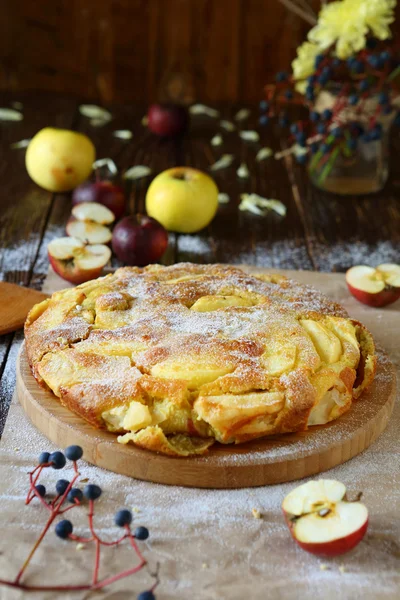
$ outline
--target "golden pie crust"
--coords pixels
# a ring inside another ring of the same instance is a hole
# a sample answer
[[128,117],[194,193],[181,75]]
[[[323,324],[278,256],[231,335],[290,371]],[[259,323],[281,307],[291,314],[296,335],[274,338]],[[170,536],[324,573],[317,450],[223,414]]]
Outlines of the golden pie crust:
[[174,456],[202,455],[215,440],[224,444],[244,442],[259,437],[306,430],[309,426],[327,423],[345,413],[374,378],[376,359],[373,338],[362,324],[349,318],[345,310],[312,288],[274,274],[249,274],[238,268],[221,265],[199,265],[183,263],[168,267],[154,265],[144,268],[121,268],[112,274],[57,293],[31,309],[25,325],[26,346],[32,372],[39,384],[51,390],[63,404],[96,427],[108,429],[118,435],[118,441]]

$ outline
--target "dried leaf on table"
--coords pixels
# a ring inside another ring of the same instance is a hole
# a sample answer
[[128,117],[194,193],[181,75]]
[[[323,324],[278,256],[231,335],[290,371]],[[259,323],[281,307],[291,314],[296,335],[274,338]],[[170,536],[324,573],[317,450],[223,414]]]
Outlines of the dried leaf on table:
[[195,115],[206,115],[213,118],[217,118],[220,114],[218,110],[214,109],[203,104],[193,104],[189,109],[190,114]]
[[240,178],[244,178],[244,179],[249,177],[249,170],[246,164],[242,162],[237,170],[237,176]]
[[226,193],[219,193],[218,196],[218,200],[219,204],[225,204],[229,203],[230,199],[229,195]]
[[21,121],[23,118],[23,114],[20,112],[16,110],[8,108],[0,108],[0,120],[3,121]]
[[217,134],[211,140],[211,145],[216,146],[218,146],[222,144],[223,143],[223,139],[221,135]]
[[232,154],[223,154],[222,157],[209,167],[213,171],[214,171],[229,167],[233,163],[234,157]]
[[259,150],[256,156],[256,160],[259,161],[259,162],[271,157],[273,155],[273,151],[272,149],[268,147],[264,147]]
[[98,120],[106,122],[111,120],[112,116],[110,112],[103,108],[99,106],[91,104],[84,104],[79,106],[79,110],[80,114],[91,119]]
[[128,140],[132,139],[133,135],[132,131],[128,130],[116,130],[113,132],[113,136],[119,139],[124,140]]
[[108,158],[103,158],[95,161],[92,166],[94,170],[103,167],[107,167],[111,174],[117,174],[118,170],[116,165],[114,161],[112,159]]
[[255,142],[259,141],[259,133],[253,130],[244,130],[239,132],[239,135],[242,140],[247,141]]
[[251,112],[249,109],[243,108],[236,113],[235,118],[236,121],[242,121],[246,119],[250,116]]
[[281,216],[285,216],[287,211],[286,207],[283,203],[278,200],[274,199],[268,199],[254,193],[247,194],[241,194],[241,201],[239,206],[239,210],[243,211],[247,211],[260,216],[264,216],[270,210],[272,210]]
[[124,179],[133,180],[139,179],[147,176],[151,174],[151,170],[148,166],[142,165],[137,165],[130,168],[124,173],[123,177]]
[[220,127],[229,132],[232,132],[236,130],[236,128],[235,124],[230,121],[226,120],[221,120],[220,123]]
[[24,139],[17,142],[12,143],[10,146],[11,149],[17,149],[29,147],[28,146],[31,140],[30,138],[28,139]]

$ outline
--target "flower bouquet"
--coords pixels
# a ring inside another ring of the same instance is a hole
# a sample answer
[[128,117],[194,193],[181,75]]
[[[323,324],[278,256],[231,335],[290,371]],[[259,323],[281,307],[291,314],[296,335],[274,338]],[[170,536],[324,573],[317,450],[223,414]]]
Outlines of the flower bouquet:
[[[394,20],[395,0],[338,0],[322,6],[316,25],[309,31],[308,38],[297,50],[297,56],[292,64],[292,74],[281,72],[276,75],[276,84],[265,86],[266,98],[260,104],[260,124],[266,124],[271,116],[278,115],[281,126],[290,128],[290,148],[280,155],[293,154],[299,163],[307,165],[312,182],[322,189],[343,194],[360,194],[378,191],[385,184],[388,173],[388,142],[390,126],[400,120],[397,110],[400,100],[397,83],[400,72],[400,62],[397,48],[391,39],[390,25]],[[290,123],[288,109],[293,103],[307,108],[307,117]]]

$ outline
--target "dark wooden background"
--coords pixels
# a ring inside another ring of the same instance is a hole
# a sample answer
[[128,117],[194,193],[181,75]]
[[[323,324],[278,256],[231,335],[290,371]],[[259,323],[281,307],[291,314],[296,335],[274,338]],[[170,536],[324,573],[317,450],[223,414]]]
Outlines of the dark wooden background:
[[[278,0],[3,0],[0,24],[0,88],[14,91],[29,90],[48,90],[111,102],[150,102],[168,95],[215,102],[228,101],[257,101],[264,85],[278,69],[287,68],[308,28],[307,23],[285,9]],[[313,0],[313,4],[318,10],[320,0]]]

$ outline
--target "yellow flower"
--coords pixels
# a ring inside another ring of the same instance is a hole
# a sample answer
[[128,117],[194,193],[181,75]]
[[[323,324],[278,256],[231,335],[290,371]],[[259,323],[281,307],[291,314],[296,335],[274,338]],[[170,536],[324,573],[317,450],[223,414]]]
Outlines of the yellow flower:
[[315,62],[316,56],[320,53],[320,49],[314,44],[310,42],[305,41],[302,45],[298,47],[297,52],[297,57],[293,60],[292,65],[293,75],[295,79],[305,79],[314,73],[315,69]]
[[320,12],[317,25],[310,31],[308,37],[310,41],[318,46],[322,52],[331,46],[336,45],[336,55],[341,59],[347,58],[365,47],[366,35],[370,32],[380,39],[387,39],[390,35],[389,25],[394,19],[393,10],[396,4],[396,0],[344,0],[332,2],[324,6]]

